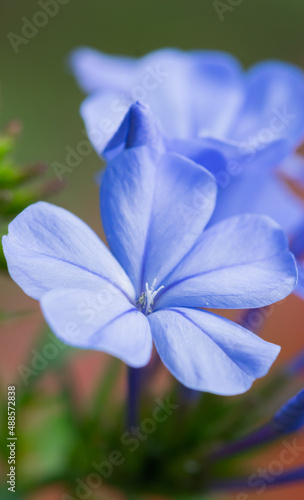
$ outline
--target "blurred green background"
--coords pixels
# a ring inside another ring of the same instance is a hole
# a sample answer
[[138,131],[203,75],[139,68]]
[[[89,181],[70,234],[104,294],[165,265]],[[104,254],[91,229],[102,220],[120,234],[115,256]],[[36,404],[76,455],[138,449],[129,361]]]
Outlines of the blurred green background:
[[[223,1],[230,9],[223,13],[224,21],[220,20],[212,0],[127,0],[65,0],[66,5],[59,5],[59,11],[53,18],[49,17],[47,24],[39,29],[37,34],[25,44],[21,42],[16,55],[8,38],[8,32],[21,36],[25,16],[30,22],[41,7],[37,1],[2,0],[0,20],[1,40],[0,64],[1,100],[0,121],[2,125],[11,118],[18,118],[23,122],[24,130],[17,152],[18,159],[23,162],[38,160],[48,161],[50,165],[55,161],[65,162],[66,146],[76,147],[82,137],[83,125],[77,113],[83,95],[65,68],[66,57],[72,49],[80,45],[93,46],[106,52],[140,56],[149,51],[165,46],[174,46],[186,49],[200,48],[224,50],[233,53],[246,66],[265,58],[277,58],[304,65],[304,0],[243,0],[235,7],[230,7],[228,0]],[[88,190],[97,201],[98,192],[91,182],[93,172],[98,171],[100,161],[93,152],[71,174],[66,176],[68,187],[56,200],[57,204],[63,203],[83,217],[91,219],[92,209],[84,200]],[[49,176],[55,176],[50,166]]]

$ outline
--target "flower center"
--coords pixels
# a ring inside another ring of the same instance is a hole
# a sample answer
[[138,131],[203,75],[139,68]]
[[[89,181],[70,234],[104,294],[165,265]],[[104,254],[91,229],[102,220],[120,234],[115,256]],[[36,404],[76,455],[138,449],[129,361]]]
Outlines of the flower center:
[[152,311],[152,307],[154,303],[154,300],[156,296],[159,292],[161,290],[165,287],[164,286],[160,286],[156,291],[155,289],[156,280],[155,278],[150,289],[148,283],[145,284],[145,292],[142,292],[142,293],[136,303],[138,308],[142,312],[146,315],[150,314]]

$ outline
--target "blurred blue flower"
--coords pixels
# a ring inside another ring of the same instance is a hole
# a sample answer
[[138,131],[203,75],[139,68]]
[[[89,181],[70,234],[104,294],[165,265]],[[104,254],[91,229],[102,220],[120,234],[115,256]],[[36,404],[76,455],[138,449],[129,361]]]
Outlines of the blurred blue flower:
[[266,214],[275,219],[286,232],[293,231],[303,219],[304,209],[302,201],[295,196],[276,174],[284,171],[284,175],[303,184],[304,168],[298,157],[291,156],[304,138],[304,76],[301,70],[289,64],[273,61],[258,63],[245,73],[237,61],[228,54],[208,51],[185,52],[172,49],[164,49],[151,53],[140,59],[110,56],[88,48],[80,48],[73,53],[70,60],[73,71],[83,89],[91,95],[82,103],[81,112],[90,138],[97,151],[109,160],[122,146],[116,141],[116,150],[108,144],[119,128],[130,106],[138,100],[149,105],[166,150],[179,153],[201,164],[215,175],[220,191],[213,222],[217,222],[226,217],[248,212]]
[[272,418],[262,425],[244,436],[220,447],[212,454],[212,460],[217,460],[232,456],[243,452],[247,452],[262,445],[268,444],[303,428],[304,424],[304,390],[303,389],[281,406]]
[[[271,444],[280,439],[286,438],[297,431],[302,430],[304,423],[304,391],[302,390],[286,402],[275,414],[272,418],[265,423],[248,434],[240,438],[224,444],[220,447],[215,448],[214,452],[209,457],[209,461],[213,462],[233,458],[243,453],[247,453],[267,444]],[[269,483],[272,487],[280,485],[293,483],[303,481],[304,477],[304,466],[295,468],[291,468],[284,470],[272,477]],[[236,490],[252,488],[248,481],[248,477],[233,477],[220,480],[215,480],[212,485],[214,490],[222,490],[226,491],[230,489]],[[280,456],[289,452],[292,455],[290,463],[294,461],[294,455],[292,452],[298,447],[296,438],[291,442],[283,440],[284,449]]]
[[143,366],[149,362],[153,341],[163,362],[176,378],[189,388],[226,395],[245,392],[257,377],[265,375],[278,354],[280,348],[265,341],[237,324],[200,308],[232,309],[261,307],[279,300],[291,293],[296,283],[297,274],[293,255],[289,252],[286,238],[278,226],[268,217],[249,215],[232,218],[204,230],[214,210],[216,199],[216,184],[212,175],[199,165],[177,154],[158,154],[155,150],[142,146],[125,150],[108,164],[101,187],[101,211],[104,229],[111,253],[87,225],[65,210],[46,203],[37,203],[26,209],[9,225],[9,235],[2,238],[10,275],[26,293],[39,301],[45,318],[57,336],[63,341],[74,346],[105,351],[120,358],[133,367]]
[[175,49],[162,49],[138,59],[106,55],[89,48],[80,48],[73,53],[70,59],[72,69],[81,86],[88,93],[94,93],[102,113],[100,119],[106,118],[111,119],[113,126],[118,125],[131,104],[139,100],[148,104],[157,118],[167,137],[181,140],[186,139],[204,140],[218,141],[217,149],[236,151],[232,154],[239,156],[238,147],[246,148],[252,153],[277,140],[286,142],[286,149],[293,149],[304,137],[304,113],[300,111],[304,96],[304,76],[301,70],[289,64],[273,61],[256,64],[248,72],[244,72],[236,59],[225,53],[206,51],[185,52]]

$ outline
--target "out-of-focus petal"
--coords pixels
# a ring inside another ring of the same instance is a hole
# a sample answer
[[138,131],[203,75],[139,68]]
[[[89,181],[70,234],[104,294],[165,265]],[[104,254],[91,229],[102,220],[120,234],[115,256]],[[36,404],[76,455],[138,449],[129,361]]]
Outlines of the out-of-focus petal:
[[228,54],[212,51],[199,51],[185,52],[180,50],[167,48],[152,52],[137,60],[130,58],[115,56],[110,56],[88,48],[77,49],[71,56],[70,63],[73,71],[78,81],[84,90],[89,93],[100,91],[104,97],[104,103],[105,107],[100,116],[104,118],[108,112],[109,102],[114,94],[121,99],[123,95],[128,99],[130,104],[140,100],[150,105],[152,110],[158,118],[166,134],[182,138],[198,137],[207,131],[218,136],[222,136],[230,125],[232,119],[243,99],[244,86],[242,80],[241,68],[236,60]]
[[255,174],[249,175],[237,175],[229,177],[219,176],[219,185],[217,202],[215,210],[210,223],[212,225],[227,218],[240,214],[251,213],[266,215],[274,219],[288,235],[292,234],[304,220],[304,204],[281,179],[277,178],[275,173],[270,171],[260,171]]
[[194,140],[166,139],[166,147],[168,151],[173,151],[185,156],[207,168],[212,174],[218,177],[218,183],[220,188],[222,183],[227,187],[236,175],[237,177],[249,174],[263,174],[265,170],[277,166],[282,159],[289,153],[288,142],[282,139],[276,140],[270,143],[261,145],[257,148],[252,145],[239,143],[222,139],[218,139],[210,137],[206,137],[199,140]]
[[223,139],[226,135],[231,126],[231,124],[243,101],[244,97],[244,86],[242,69],[238,61],[228,53],[212,51],[194,51],[188,56],[191,61],[188,77],[189,92],[191,92],[192,116],[192,128],[190,136],[202,138],[209,137],[219,138]]
[[121,92],[127,92],[134,80],[133,72],[137,65],[137,60],[132,58],[123,56],[109,55],[87,47],[81,47],[72,52],[70,59],[70,66],[75,75],[78,82],[85,92],[90,93],[100,90],[115,90]]
[[246,84],[246,98],[239,112],[235,117],[235,121],[228,134],[229,138],[239,141],[251,141],[272,140],[283,137],[287,139],[290,147],[294,148],[300,143],[304,136],[304,111],[303,107],[304,97],[304,73],[296,67],[288,64],[273,61],[267,61],[256,65],[252,67],[245,78]]
[[87,134],[89,139],[97,153],[101,156],[109,141],[110,141],[121,125],[131,103],[126,97],[121,94],[110,91],[94,94],[86,98],[81,105],[80,109],[80,113],[85,125]]

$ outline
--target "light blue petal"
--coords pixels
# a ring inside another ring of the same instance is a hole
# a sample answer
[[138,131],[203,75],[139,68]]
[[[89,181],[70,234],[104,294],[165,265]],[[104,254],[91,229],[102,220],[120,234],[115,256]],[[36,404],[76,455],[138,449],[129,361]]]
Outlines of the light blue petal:
[[165,147],[164,140],[157,122],[148,105],[137,102],[131,106],[122,123],[117,132],[106,146],[103,153],[104,157],[109,161],[110,160],[119,153],[126,149],[133,147],[147,146],[154,148],[160,152],[165,152]]
[[224,53],[212,51],[196,51],[186,52],[170,49],[165,49],[147,55],[141,60],[142,68],[153,68],[154,73],[161,75],[158,86],[147,94],[146,101],[159,121],[166,135],[183,139],[204,137],[207,129],[209,134],[213,134],[217,136],[222,136],[243,99],[240,65],[232,56]]
[[284,234],[276,223],[267,217],[255,215],[246,215],[225,220],[206,230],[193,248],[165,281],[165,287],[156,298],[155,307],[159,309],[165,307],[180,306],[220,308],[232,309],[237,308],[255,308],[265,306],[282,299],[291,293],[296,285],[297,273],[294,256],[288,251],[288,243]]
[[126,148],[147,145],[155,148],[161,151],[165,150],[164,140],[158,124],[148,105],[137,102],[133,104],[128,109],[126,100],[120,100],[112,94],[98,93],[87,98],[81,105],[80,112],[85,124],[88,136],[96,151],[99,155],[103,155],[106,160],[109,161]]
[[255,148],[251,145],[242,145],[236,142],[223,139],[217,139],[210,137],[206,137],[199,140],[194,140],[166,139],[166,147],[168,151],[174,151],[196,162],[208,169],[218,180],[219,188],[223,184],[225,188],[233,182],[235,177],[239,178],[244,175],[264,173],[265,169],[273,168],[288,154],[289,150],[287,141],[283,140],[276,140],[270,143],[262,145],[258,148]]
[[[167,48],[153,52],[137,60],[124,57],[110,56],[90,49],[84,48],[74,52],[71,57],[71,66],[80,85],[89,93],[100,91],[105,97],[105,107],[114,94],[121,100],[123,96],[130,100],[130,104],[140,100],[148,103],[168,135],[184,138],[201,136],[207,128],[210,134],[222,135],[230,124],[232,118],[243,99],[243,84],[241,76],[241,69],[237,61],[231,56],[224,53],[208,51],[184,52],[180,50]],[[101,115],[105,116],[104,109]]]
[[243,393],[250,388],[255,379],[265,375],[276,358],[280,350],[278,346],[266,342],[242,327],[228,320],[205,311],[182,308],[172,308],[153,313],[148,316],[154,341],[158,352],[164,364],[178,380],[186,386],[192,389],[223,395],[233,395]]
[[234,125],[229,132],[228,137],[235,140],[248,142],[255,138],[258,143],[268,139],[268,141],[283,137],[287,139],[291,148],[296,147],[304,137],[304,114],[302,110],[304,98],[304,73],[296,67],[288,64],[273,61],[268,61],[253,66],[246,76],[246,98],[239,112],[235,117]]
[[[219,187],[217,203],[210,225],[214,224],[225,219],[225,218],[246,213],[254,213],[268,216],[274,219],[282,228],[287,234],[291,234],[303,222],[304,214],[304,204],[301,199],[296,196],[283,181],[276,176],[275,172],[264,170],[251,175],[237,175],[228,179],[228,184],[223,183],[223,187]],[[222,177],[221,177],[225,183],[227,178]]]
[[189,61],[191,65],[187,75],[188,79],[188,90],[191,96],[192,115],[192,130],[189,136],[203,138],[212,136],[215,138],[224,138],[231,126],[233,120],[244,99],[244,88],[242,68],[236,59],[225,53],[213,51],[196,51],[188,54]]
[[129,57],[121,56],[109,55],[87,47],[83,47],[74,51],[70,57],[70,66],[75,75],[78,82],[85,92],[91,93],[97,90],[116,90],[120,92],[126,92],[130,87],[134,81],[133,70],[134,72],[137,64],[137,60]]
[[101,155],[109,141],[110,141],[121,125],[126,114],[131,104],[130,100],[121,94],[107,91],[108,92],[99,93],[91,95],[85,99],[81,105],[80,112],[81,116],[84,121],[88,137],[94,148],[99,155]]
[[122,290],[130,299],[134,301],[134,289],[127,275],[103,243],[91,229],[77,217],[64,209],[45,202],[39,202],[28,207],[9,224],[9,234],[2,239],[4,252],[6,257],[10,274],[14,280],[27,294],[36,299],[40,298],[46,291],[57,288],[84,288],[92,290],[98,289],[101,277]]
[[[192,160],[205,168],[215,176],[219,171],[226,170],[227,158],[227,149],[223,145],[221,141],[216,141],[216,144],[210,144],[203,140],[197,140],[188,139],[190,140],[170,139],[166,138],[165,143],[167,151],[175,152]],[[234,153],[238,156],[237,147],[234,147],[228,150],[230,154],[233,148],[232,156]]]
[[158,155],[155,150],[144,147],[127,149],[109,164],[104,175],[101,190],[101,210],[104,228],[111,250],[131,279],[139,295],[143,292],[146,282],[151,287],[154,280],[157,287],[162,285],[162,279],[179,261],[192,246],[205,227],[214,209],[216,194],[214,179],[206,170],[191,161],[177,155],[171,154]]
[[144,366],[150,359],[152,348],[152,339],[149,324],[146,316],[137,310],[125,297],[121,292],[105,282],[101,282],[100,289],[93,291],[89,290],[67,289],[52,290],[43,295],[41,302],[41,308],[48,324],[59,339],[70,345],[81,348],[104,351],[121,359],[128,364],[135,367]]
[[192,59],[191,54],[175,49],[166,48],[151,53],[139,60],[138,67],[138,72],[133,86],[130,90],[130,96],[133,101],[140,100],[149,105],[152,111],[157,118],[163,130],[168,135],[187,138],[192,135],[193,125],[191,83],[190,73],[192,66]]
[[85,124],[88,136],[98,154],[104,156],[109,161],[127,147],[137,147],[141,145],[147,145],[161,151],[175,152],[192,160],[208,169],[212,174],[219,173],[220,181],[223,176],[231,178],[230,170],[236,168],[243,173],[265,169],[277,165],[289,152],[288,142],[281,140],[276,140],[271,143],[260,145],[256,148],[249,144],[243,146],[236,142],[211,137],[182,139],[169,138],[161,128],[150,108],[147,104],[137,102],[128,107],[129,101],[124,97],[119,98],[113,94],[103,92],[89,96],[81,105],[80,112]]
[[116,101],[115,107],[121,107],[123,101],[129,100],[128,106],[138,100],[148,103],[167,135],[181,139],[213,137],[219,139],[227,139],[244,144],[255,144],[257,148],[279,138],[286,138],[290,148],[294,148],[304,138],[304,115],[301,111],[304,97],[304,81],[303,72],[295,66],[278,62],[267,61],[254,66],[245,74],[236,60],[227,54],[218,52],[206,51],[185,52],[174,49],[162,49],[151,53],[139,59],[106,55],[85,47],[74,52],[71,58],[71,66],[82,87],[88,92],[101,91],[104,95],[105,108],[99,116],[106,117],[111,102]]

